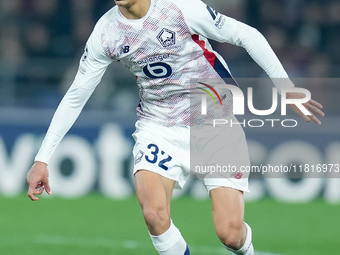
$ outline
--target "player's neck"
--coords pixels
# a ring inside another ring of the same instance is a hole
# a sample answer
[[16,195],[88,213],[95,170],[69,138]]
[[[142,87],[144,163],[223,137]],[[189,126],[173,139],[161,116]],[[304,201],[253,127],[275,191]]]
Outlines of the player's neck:
[[128,2],[130,3],[122,4],[117,4],[121,13],[128,19],[139,19],[145,16],[147,13],[149,9],[151,4],[151,0],[138,0],[136,1],[121,1],[124,2]]

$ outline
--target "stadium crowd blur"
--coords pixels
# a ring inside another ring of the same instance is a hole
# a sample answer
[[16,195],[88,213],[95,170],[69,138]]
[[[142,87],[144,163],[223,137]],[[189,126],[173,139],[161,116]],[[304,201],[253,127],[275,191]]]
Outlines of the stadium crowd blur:
[[[113,0],[0,0],[0,106],[43,107],[55,107],[70,84],[77,70],[77,66],[85,45],[86,40],[90,34],[97,20],[109,9],[115,4]],[[337,104],[336,95],[340,95],[340,86],[336,87],[327,84],[324,78],[339,78],[340,56],[340,1],[336,0],[206,0],[205,2],[219,11],[255,27],[265,35],[291,77],[306,78],[312,78],[307,86],[312,93],[317,94],[320,101],[334,104],[333,110]],[[126,68],[113,64],[106,73],[101,84],[89,102],[89,107],[111,109],[119,109],[123,103],[125,108],[134,106],[138,104],[138,92],[135,79]],[[264,77],[263,72],[249,57],[243,49],[223,44],[213,43],[214,48],[225,58],[235,77]]]

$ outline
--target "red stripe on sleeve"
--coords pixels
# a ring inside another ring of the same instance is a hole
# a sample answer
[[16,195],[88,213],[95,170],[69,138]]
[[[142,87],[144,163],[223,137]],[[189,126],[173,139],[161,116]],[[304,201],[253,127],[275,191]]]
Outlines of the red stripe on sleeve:
[[206,49],[205,46],[205,41],[201,40],[199,40],[199,35],[195,34],[192,36],[193,41],[199,45],[203,51],[205,57],[211,65],[213,67],[214,67],[216,58],[216,55],[212,52]]

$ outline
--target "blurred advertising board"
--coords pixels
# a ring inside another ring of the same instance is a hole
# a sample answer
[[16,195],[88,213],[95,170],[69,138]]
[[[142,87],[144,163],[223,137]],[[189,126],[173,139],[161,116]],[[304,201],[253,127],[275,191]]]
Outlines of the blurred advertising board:
[[[248,200],[254,201],[268,196],[281,201],[292,202],[307,202],[321,197],[326,200],[333,203],[340,203],[340,173],[339,169],[340,159],[340,119],[333,117],[325,117],[321,126],[299,120],[297,126],[293,128],[286,128],[276,121],[281,126],[275,127],[269,121],[267,126],[255,127],[261,125],[260,118],[248,125],[249,118],[238,120],[246,132],[252,165],[250,184],[251,193],[245,195]],[[52,190],[56,196],[71,198],[80,197],[94,191],[99,192],[105,196],[117,199],[128,197],[134,193],[132,170],[134,162],[132,154],[132,149],[134,142],[131,136],[134,130],[135,115],[119,112],[93,111],[85,110],[56,150],[49,165]],[[33,162],[53,114],[51,110],[0,108],[0,195],[13,196],[26,192],[26,174]],[[192,178],[182,191],[176,191],[174,196],[179,197],[188,194],[196,198],[204,199],[208,197],[204,187],[197,179]]]

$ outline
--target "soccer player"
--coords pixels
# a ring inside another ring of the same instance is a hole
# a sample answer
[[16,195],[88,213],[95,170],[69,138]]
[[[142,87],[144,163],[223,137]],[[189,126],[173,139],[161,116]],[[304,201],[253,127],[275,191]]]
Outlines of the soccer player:
[[[122,62],[137,78],[137,83],[140,89],[140,103],[137,108],[138,120],[136,124],[134,153],[135,161],[134,173],[136,193],[155,249],[162,255],[186,255],[190,253],[187,243],[170,218],[170,202],[174,186],[182,187],[190,175],[190,129],[193,125],[189,110],[192,78],[203,79],[212,79],[231,78],[228,67],[220,55],[212,50],[206,38],[243,47],[271,78],[287,79],[288,76],[274,53],[263,36],[255,29],[217,12],[199,0],[115,0],[116,6],[107,12],[97,23],[88,41],[75,79],[56,111],[41,147],[27,176],[29,186],[28,195],[33,201],[39,199],[35,196],[40,194],[45,190],[51,196],[52,192],[49,185],[47,165],[55,149],[77,118],[86,102],[100,81],[109,64],[114,61]],[[236,178],[206,178],[200,174],[200,178],[208,191],[212,202],[213,218],[217,235],[225,247],[234,254],[254,254],[251,236],[251,229],[244,221],[244,202],[243,193],[248,191],[248,179],[240,176]],[[219,150],[223,152],[226,159],[232,161],[238,158],[237,165],[250,164],[245,139],[242,128],[231,129],[226,140],[219,140]],[[308,109],[322,115],[321,105],[311,100],[303,105]],[[313,115],[305,115],[294,105],[293,110],[307,121],[321,122]],[[292,83],[273,82],[280,89],[285,86],[292,87]],[[290,93],[288,98],[301,98],[300,93]],[[238,146],[230,147],[237,142]],[[232,144],[228,140],[235,140]]]

